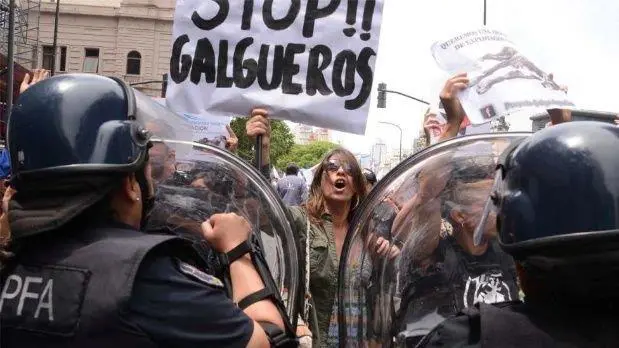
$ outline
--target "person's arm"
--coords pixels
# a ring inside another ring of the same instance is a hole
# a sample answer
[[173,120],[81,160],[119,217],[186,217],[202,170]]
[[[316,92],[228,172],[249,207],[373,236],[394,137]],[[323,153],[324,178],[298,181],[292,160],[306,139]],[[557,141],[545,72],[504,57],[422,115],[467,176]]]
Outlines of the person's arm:
[[[294,235],[299,241],[298,248],[299,246],[298,255],[298,263],[302,265],[302,269],[305,269],[305,264],[306,260],[305,256],[306,248],[306,244],[308,240],[307,231],[307,214],[303,208],[299,206],[293,207],[286,207],[291,217],[290,222]],[[313,335],[308,326],[309,324],[304,321],[301,314],[297,323],[296,333],[298,337],[303,338],[301,337],[307,336],[312,337]]]
[[451,174],[451,167],[449,164],[451,157],[440,158],[426,164],[421,170],[418,176],[418,191],[409,201],[404,204],[394,220],[392,231],[392,235],[399,240],[403,242],[410,239],[410,233],[414,233],[418,234],[414,239],[417,244],[412,246],[415,250],[415,259],[420,262],[430,256],[438,246],[440,240],[441,222],[441,204],[439,196],[443,191],[448,180]]
[[170,256],[171,252],[161,249],[150,252],[139,268],[126,311],[123,311],[123,319],[133,328],[137,328],[157,345],[175,347],[268,347],[268,342],[260,327],[227,297],[221,281],[200,271],[189,264]]
[[[170,257],[164,253],[159,255],[152,255],[144,261],[138,273],[125,318],[133,327],[137,327],[161,346],[194,347],[248,347],[265,348],[271,346],[268,337],[260,323],[267,322],[277,325],[280,329],[285,330],[283,319],[271,300],[262,300],[248,306],[243,311],[235,305],[249,295],[264,288],[263,280],[254,267],[249,255],[245,255],[230,263],[230,272],[233,300],[227,298],[221,281],[180,260]],[[203,224],[202,233],[215,251],[227,253],[248,239],[251,229],[246,220],[235,214],[216,214]]]
[[[422,261],[429,257],[437,249],[440,239],[441,224],[440,207],[440,201],[438,198],[422,201],[417,194],[411,201],[407,202],[401,211],[396,216],[392,229],[392,234],[398,240],[402,242],[409,240],[414,241],[415,245],[406,247],[414,249],[413,259],[418,262]],[[416,233],[415,237],[411,239],[410,233]]]
[[[202,225],[204,238],[212,245],[215,250],[222,253],[228,253],[241,244],[248,240],[251,232],[251,227],[245,219],[235,214],[215,214]],[[265,288],[263,281],[253,265],[249,253],[240,258],[230,264],[230,274],[232,285],[232,290],[234,302],[238,303],[249,295]],[[267,299],[256,302],[243,310],[249,317],[258,322],[269,322],[274,324],[283,330],[285,329],[283,320],[276,307],[271,300]],[[266,338],[264,331],[260,329],[258,333],[254,329],[254,334]]]

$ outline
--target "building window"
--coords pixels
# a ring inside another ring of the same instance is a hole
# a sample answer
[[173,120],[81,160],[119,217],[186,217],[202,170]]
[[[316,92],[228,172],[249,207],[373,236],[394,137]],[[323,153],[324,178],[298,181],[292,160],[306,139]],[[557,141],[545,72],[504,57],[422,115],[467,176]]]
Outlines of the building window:
[[53,61],[54,57],[54,53],[53,46],[43,46],[42,61],[42,68],[48,70],[52,70]]
[[126,73],[129,74],[136,75],[140,75],[141,67],[141,54],[136,51],[132,51],[128,53],[127,58],[127,62]]
[[86,48],[85,51],[85,55],[83,67],[83,72],[88,73],[98,73],[99,63],[99,49],[93,48]]
[[[43,46],[43,53],[42,68],[51,71],[53,67],[54,51],[53,46]],[[66,71],[67,47],[63,46],[59,47],[60,51],[59,61],[57,60],[56,70],[62,72]]]
[[60,58],[59,67],[58,71],[64,72],[66,71],[67,59],[67,47],[63,46],[64,47],[60,47]]

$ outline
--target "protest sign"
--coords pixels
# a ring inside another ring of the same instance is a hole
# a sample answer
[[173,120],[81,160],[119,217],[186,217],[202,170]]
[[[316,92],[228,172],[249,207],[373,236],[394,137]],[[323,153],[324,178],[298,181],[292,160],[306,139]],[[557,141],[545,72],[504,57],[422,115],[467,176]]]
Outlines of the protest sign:
[[462,131],[462,135],[469,135],[480,134],[491,133],[493,132],[492,128],[491,123],[486,123],[482,124],[471,124],[465,128],[463,132]]
[[571,109],[575,106],[565,93],[549,74],[543,71],[530,60],[519,52],[515,44],[502,32],[485,28],[455,36],[446,41],[436,42],[432,47],[432,53],[439,67],[453,75],[460,72],[467,72],[470,82],[468,88],[459,94],[460,101],[472,124],[481,124],[518,111],[524,111],[530,115],[536,114],[541,110],[558,108]]
[[320,127],[361,134],[365,132],[377,51],[383,0],[297,0],[285,1],[263,0],[178,0],[174,17],[172,53],[170,61],[170,79],[167,91],[168,104],[174,111],[191,114],[221,116],[246,116],[253,107],[266,107],[272,117]]
[[[190,129],[190,132],[184,132],[182,136],[177,137],[177,140],[182,140],[205,144],[213,145],[221,148],[225,148],[226,140],[229,135],[225,126],[231,122],[231,117],[216,117],[212,116],[186,113],[177,113],[179,116],[179,122],[173,126],[176,128]],[[162,106],[167,107],[166,99],[162,98],[153,98]]]

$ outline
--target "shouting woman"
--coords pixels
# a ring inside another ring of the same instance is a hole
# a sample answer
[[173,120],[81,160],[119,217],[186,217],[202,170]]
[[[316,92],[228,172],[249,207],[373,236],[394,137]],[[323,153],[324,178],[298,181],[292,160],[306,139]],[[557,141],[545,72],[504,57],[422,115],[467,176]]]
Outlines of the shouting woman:
[[[299,335],[313,334],[313,346],[330,346],[337,343],[336,299],[338,266],[340,256],[354,208],[364,199],[367,193],[366,181],[358,162],[352,153],[342,148],[337,148],[327,154],[318,166],[311,184],[308,200],[304,206],[289,208],[292,218],[291,224],[301,242],[300,265],[306,265],[309,260],[309,289],[311,296],[312,309],[309,314],[309,332],[301,326],[298,331]],[[249,137],[262,136],[263,161],[266,166],[269,162],[270,136],[270,127],[267,111],[262,109],[254,109],[247,124],[247,133]],[[387,252],[389,243],[381,237],[374,241],[376,250]],[[309,250],[309,258],[305,257],[305,250]]]

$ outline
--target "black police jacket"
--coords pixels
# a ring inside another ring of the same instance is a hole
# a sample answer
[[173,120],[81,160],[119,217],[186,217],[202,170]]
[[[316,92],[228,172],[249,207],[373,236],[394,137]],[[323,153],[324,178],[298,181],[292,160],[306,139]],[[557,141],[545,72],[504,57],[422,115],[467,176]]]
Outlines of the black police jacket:
[[619,319],[613,311],[604,311],[602,304],[576,309],[570,305],[548,304],[531,305],[516,301],[491,305],[485,304],[478,304],[443,322],[430,332],[416,347],[422,348],[429,347],[498,347],[513,348],[520,347],[535,348],[564,347],[619,347],[619,334],[617,330]]
[[145,234],[126,228],[114,228],[108,227],[88,230],[78,234],[59,233],[43,238],[35,237],[22,245],[15,259],[11,260],[2,271],[2,292],[0,298],[1,330],[0,347],[146,347],[157,346],[147,336],[123,321],[122,313],[130,298],[137,272],[146,255],[154,249],[168,248],[175,250],[182,249],[191,256],[192,249],[184,247],[184,242],[174,236]]

